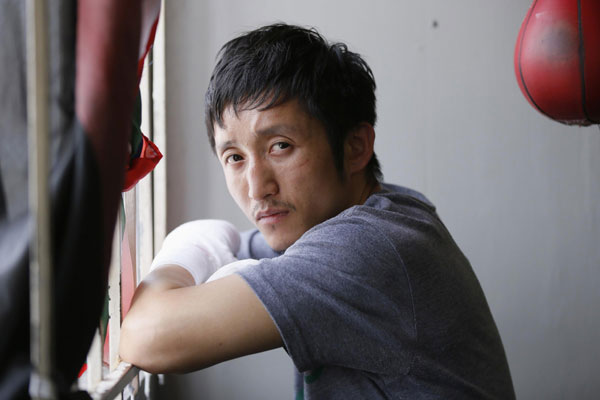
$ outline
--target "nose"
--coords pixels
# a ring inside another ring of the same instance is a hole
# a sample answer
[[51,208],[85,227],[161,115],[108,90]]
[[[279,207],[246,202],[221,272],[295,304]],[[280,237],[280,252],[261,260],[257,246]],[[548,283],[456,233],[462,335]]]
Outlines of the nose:
[[267,161],[260,159],[256,159],[251,162],[247,170],[248,196],[254,200],[262,200],[270,196],[277,194],[278,190],[278,186],[273,168]]

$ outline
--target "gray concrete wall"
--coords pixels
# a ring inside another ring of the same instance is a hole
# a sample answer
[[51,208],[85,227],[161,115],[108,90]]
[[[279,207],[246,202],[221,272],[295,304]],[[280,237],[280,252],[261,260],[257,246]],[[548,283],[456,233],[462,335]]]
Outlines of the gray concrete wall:
[[[227,218],[244,230],[251,226],[227,194],[220,169],[207,144],[203,118],[203,96],[219,46],[237,34],[263,24],[279,21],[313,26],[330,39],[343,41],[366,58],[373,70],[378,84],[378,112],[376,149],[387,181],[422,190],[438,207],[439,213],[474,267],[484,289],[503,339],[519,399],[597,398],[600,325],[600,134],[598,127],[582,128],[563,126],[538,114],[520,94],[513,71],[513,50],[518,30],[530,4],[528,0],[479,1],[323,0],[252,0],[179,0],[167,2],[168,168],[168,223],[170,227],[193,218]],[[171,398],[236,399],[279,399],[292,397],[292,367],[283,349],[226,363],[190,375],[167,378]]]

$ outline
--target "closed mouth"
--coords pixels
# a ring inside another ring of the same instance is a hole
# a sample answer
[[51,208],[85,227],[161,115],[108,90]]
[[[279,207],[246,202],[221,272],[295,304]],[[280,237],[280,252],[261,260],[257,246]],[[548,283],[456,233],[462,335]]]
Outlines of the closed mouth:
[[289,210],[283,209],[267,209],[267,210],[256,213],[255,221],[260,222],[274,222],[279,219],[289,214]]

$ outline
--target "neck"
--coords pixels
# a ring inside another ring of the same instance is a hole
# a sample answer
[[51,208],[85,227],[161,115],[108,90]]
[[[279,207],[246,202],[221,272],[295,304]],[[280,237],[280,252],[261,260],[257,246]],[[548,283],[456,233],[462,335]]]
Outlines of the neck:
[[357,176],[349,179],[356,179],[356,181],[353,185],[355,189],[353,191],[354,195],[352,197],[353,201],[353,205],[360,205],[364,204],[369,197],[373,194],[381,190],[381,187],[379,183],[376,179],[368,178],[363,175]]

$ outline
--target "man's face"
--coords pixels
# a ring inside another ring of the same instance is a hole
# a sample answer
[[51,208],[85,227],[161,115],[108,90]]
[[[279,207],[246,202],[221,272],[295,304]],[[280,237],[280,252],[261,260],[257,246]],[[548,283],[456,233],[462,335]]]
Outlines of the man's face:
[[263,234],[267,242],[274,250],[281,251],[289,247],[304,233],[312,227],[336,215],[351,205],[348,195],[349,191],[337,172],[323,125],[303,111],[297,101],[288,101],[278,106],[262,111],[255,109],[241,111],[236,115],[231,106],[224,111],[223,128],[215,124],[215,149],[223,168],[229,192],[238,205]]

